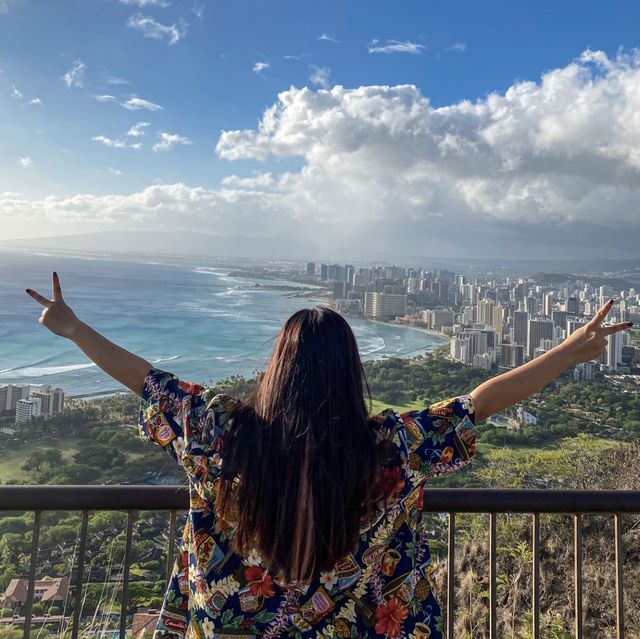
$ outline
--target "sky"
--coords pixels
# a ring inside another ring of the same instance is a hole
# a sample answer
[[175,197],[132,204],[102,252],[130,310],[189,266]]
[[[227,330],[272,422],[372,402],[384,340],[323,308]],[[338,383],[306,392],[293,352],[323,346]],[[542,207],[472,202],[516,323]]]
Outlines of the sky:
[[237,245],[237,256],[258,251],[267,256],[306,258],[394,255],[535,258],[637,257],[640,238],[640,4],[636,2],[550,1],[362,1],[64,0],[0,0],[0,240],[119,230],[166,232],[187,253],[190,235],[213,234],[221,246]]

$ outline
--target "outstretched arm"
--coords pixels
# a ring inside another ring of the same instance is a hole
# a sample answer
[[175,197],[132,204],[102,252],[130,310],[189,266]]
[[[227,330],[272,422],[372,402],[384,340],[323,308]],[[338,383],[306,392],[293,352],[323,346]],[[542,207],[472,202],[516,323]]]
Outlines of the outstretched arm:
[[523,400],[538,391],[568,368],[578,363],[588,361],[599,357],[607,346],[606,336],[631,326],[632,322],[623,322],[607,326],[601,326],[604,319],[613,306],[613,300],[609,300],[586,325],[577,330],[561,344],[521,366],[485,381],[469,394],[474,398],[476,423],[494,414],[499,411]]
[[44,307],[38,321],[55,334],[68,338],[72,341],[93,361],[109,375],[141,397],[145,376],[152,367],[149,362],[110,341],[78,318],[72,310],[64,301],[57,272],[52,273],[52,299],[50,300],[30,289],[26,289],[27,293]]

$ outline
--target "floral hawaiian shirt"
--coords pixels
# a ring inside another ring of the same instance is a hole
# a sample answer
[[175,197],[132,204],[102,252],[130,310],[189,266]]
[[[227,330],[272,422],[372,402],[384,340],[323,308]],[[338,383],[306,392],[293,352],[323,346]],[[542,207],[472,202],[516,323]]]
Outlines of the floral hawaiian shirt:
[[139,420],[140,436],[163,447],[185,470],[189,480],[190,507],[175,566],[168,584],[154,639],[237,639],[238,635],[249,637],[286,638],[323,637],[330,639],[383,636],[393,639],[438,639],[443,637],[443,623],[440,605],[433,592],[432,568],[426,530],[422,524],[423,489],[426,479],[467,466],[474,458],[476,433],[473,398],[469,394],[450,398],[425,408],[400,414],[390,407],[372,418],[377,440],[385,452],[381,474],[387,506],[382,499],[372,523],[362,529],[358,545],[332,568],[309,583],[287,583],[264,568],[258,551],[254,549],[246,557],[233,553],[228,534],[215,532],[214,488],[224,454],[221,435],[231,426],[238,400],[229,395],[221,395],[202,385],[179,380],[175,375],[153,367],[145,377]]

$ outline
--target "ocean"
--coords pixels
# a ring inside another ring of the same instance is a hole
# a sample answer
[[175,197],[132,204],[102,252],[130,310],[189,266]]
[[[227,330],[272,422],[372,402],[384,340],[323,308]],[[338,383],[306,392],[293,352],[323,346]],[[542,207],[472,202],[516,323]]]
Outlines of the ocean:
[[[246,264],[239,260],[208,258],[118,258],[105,256],[57,254],[52,252],[0,249],[0,383],[49,384],[63,388],[66,395],[97,393],[119,388],[119,384],[95,365],[71,341],[55,335],[38,323],[42,307],[25,292],[26,288],[34,289],[46,297],[51,298],[51,271],[57,271],[65,300],[77,316],[112,341],[148,360],[156,367],[174,373],[182,379],[209,384],[233,375],[250,376],[264,367],[273,347],[274,339],[287,317],[300,308],[325,303],[322,297],[299,298],[286,291],[261,288],[254,284],[300,286],[292,282],[230,276],[229,272]],[[354,331],[362,358],[410,357],[440,345],[446,340],[417,330],[347,317]]]

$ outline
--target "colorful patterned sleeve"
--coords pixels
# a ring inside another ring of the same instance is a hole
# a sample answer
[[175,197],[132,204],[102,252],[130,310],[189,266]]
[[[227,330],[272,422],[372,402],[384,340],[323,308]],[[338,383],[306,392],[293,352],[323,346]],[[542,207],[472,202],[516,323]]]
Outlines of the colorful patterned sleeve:
[[407,473],[412,485],[417,485],[432,477],[460,469],[471,463],[476,452],[476,440],[475,409],[472,395],[462,395],[437,402],[422,410],[409,411],[401,415],[402,427],[408,453],[408,464]]
[[232,397],[224,395],[214,395],[213,390],[193,382],[181,381],[176,375],[153,367],[145,377],[140,408],[138,425],[140,436],[144,439],[157,444],[167,451],[178,463],[182,464],[192,480],[200,483],[213,478],[220,466],[221,435],[228,421]]

